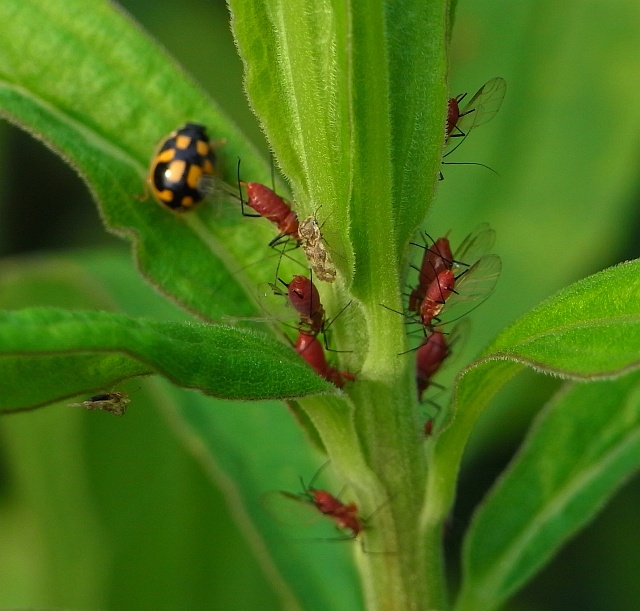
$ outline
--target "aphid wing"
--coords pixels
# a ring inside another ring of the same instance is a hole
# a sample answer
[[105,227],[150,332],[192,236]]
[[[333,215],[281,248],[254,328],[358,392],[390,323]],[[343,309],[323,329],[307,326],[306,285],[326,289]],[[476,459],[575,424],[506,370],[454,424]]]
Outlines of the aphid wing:
[[471,300],[475,300],[488,297],[494,291],[501,269],[501,260],[499,256],[495,255],[486,255],[473,264],[459,279],[456,283],[456,291],[461,299]]
[[454,152],[466,139],[473,129],[490,121],[498,112],[502,104],[506,91],[506,81],[500,77],[495,77],[483,85],[460,111],[460,115],[456,124],[456,132],[462,136],[461,138],[449,138],[444,146],[445,157]]
[[475,264],[480,258],[489,253],[494,244],[496,235],[494,230],[490,228],[487,223],[482,223],[464,239],[454,254],[455,261],[471,266]]
[[449,355],[446,361],[446,367],[449,367],[455,363],[466,347],[470,335],[471,323],[468,319],[457,323],[447,336],[447,340],[449,349]]
[[484,84],[460,111],[461,117],[458,122],[458,127],[464,131],[464,127],[471,129],[488,122],[495,117],[502,105],[506,92],[506,81],[500,77],[495,77]]
[[297,311],[291,305],[287,296],[287,291],[286,287],[276,286],[268,282],[261,282],[257,287],[256,299],[261,311],[264,315],[263,320],[277,320],[281,322],[294,324],[301,318]]
[[479,260],[461,275],[456,282],[455,288],[456,294],[452,295],[442,310],[441,317],[444,323],[454,322],[477,307],[489,297],[495,288],[501,269],[501,259],[496,255],[487,255]]
[[269,515],[275,520],[281,524],[288,526],[307,526],[319,520],[323,515],[311,501],[297,494],[286,491],[270,491],[261,496],[261,500],[262,504]]

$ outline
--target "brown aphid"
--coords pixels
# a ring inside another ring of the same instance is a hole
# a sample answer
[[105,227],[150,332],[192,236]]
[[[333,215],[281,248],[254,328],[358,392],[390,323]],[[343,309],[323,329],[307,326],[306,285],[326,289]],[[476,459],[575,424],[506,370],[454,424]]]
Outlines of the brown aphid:
[[113,392],[109,393],[105,393],[93,396],[82,402],[69,404],[69,406],[78,407],[83,407],[90,411],[101,410],[110,412],[118,416],[122,416],[126,413],[126,408],[130,401],[127,393],[121,392]]
[[318,224],[315,216],[309,216],[299,222],[298,233],[301,248],[303,249],[316,278],[327,283],[332,283],[335,281],[337,272],[331,257],[326,247]]

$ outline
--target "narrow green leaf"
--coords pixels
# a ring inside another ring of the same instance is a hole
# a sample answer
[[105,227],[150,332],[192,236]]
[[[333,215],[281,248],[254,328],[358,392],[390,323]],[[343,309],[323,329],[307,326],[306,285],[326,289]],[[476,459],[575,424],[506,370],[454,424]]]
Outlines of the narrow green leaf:
[[465,542],[463,567],[464,579],[456,609],[489,611],[497,607],[535,574],[570,536],[592,519],[616,490],[640,465],[640,374],[634,373],[619,379],[588,384],[573,384],[562,390],[536,422],[518,455],[475,515]]
[[[275,491],[301,492],[300,476],[307,482],[322,463],[312,456],[307,442],[291,414],[280,405],[261,403],[239,405],[237,409],[229,410],[215,400],[165,385],[156,398],[162,404],[165,400],[173,404],[179,415],[178,430],[186,435],[187,444],[200,459],[226,496],[233,514],[247,537],[285,609],[306,609],[322,611],[331,609],[352,610],[363,608],[353,564],[350,557],[358,543],[353,541],[335,541],[338,534],[329,520],[324,519],[311,508],[297,507],[295,502],[289,503]],[[326,483],[331,473],[328,468],[320,484],[333,491],[332,485]],[[347,488],[343,497],[349,500],[351,493]]]
[[[318,467],[293,415],[280,404],[256,403],[234,405],[180,389],[165,382],[144,383],[134,395],[125,421],[135,418],[129,434],[118,428],[118,438],[136,435],[137,418],[149,412],[146,407],[159,406],[170,415],[169,422],[226,496],[233,513],[284,608],[357,609],[361,607],[349,555],[353,548],[347,541],[343,546],[315,539],[335,537],[331,522],[319,519],[317,523],[294,527],[279,516],[270,514],[263,503],[265,492],[279,490],[299,491],[299,475],[309,479]],[[0,264],[0,306],[17,308],[33,302],[43,305],[67,304],[85,307],[112,304],[135,316],[161,316],[166,319],[184,316],[177,308],[159,296],[141,281],[124,252],[99,251],[94,253],[68,253],[63,256],[7,260]],[[141,368],[139,363],[116,354],[104,355],[65,355],[26,360],[21,357],[0,357],[0,364],[11,358],[25,365],[25,371],[15,378],[2,376],[0,394],[9,404],[9,392],[23,400],[27,391],[39,394],[30,404],[50,402],[46,377],[51,377],[56,369],[62,372],[59,386],[71,394],[104,387],[112,383],[115,363],[122,361]],[[98,489],[107,501],[104,519],[110,527],[111,538],[130,536],[114,515],[121,512],[123,484],[128,495],[134,494],[118,479],[123,469],[113,463],[127,448],[113,450],[113,441],[96,427],[93,442],[88,445],[100,458],[114,451],[118,456],[108,458],[113,469],[101,468]],[[131,582],[118,571],[113,581],[118,601],[128,596],[141,600],[154,594],[144,591],[129,592]],[[115,562],[133,562],[132,551],[117,546]],[[153,429],[145,438],[152,448],[157,446]],[[15,380],[39,380],[38,384],[16,384]],[[141,512],[149,510],[146,497]],[[88,379],[93,373],[104,378]],[[109,486],[115,486],[119,492],[115,495]],[[171,584],[179,579],[172,573]],[[92,368],[82,366],[94,361]],[[172,533],[162,533],[170,540]]]
[[633,261],[610,268],[572,285],[525,315],[501,334],[479,359],[467,367],[458,377],[451,414],[451,423],[436,440],[431,450],[433,461],[429,474],[423,521],[428,537],[437,537],[455,496],[455,485],[463,452],[476,421],[490,401],[506,382],[527,364],[539,370],[578,379],[616,376],[638,367],[640,348],[640,261]]
[[[73,374],[82,380],[83,373],[90,372],[91,386],[101,375],[103,389],[123,377],[122,370],[130,374],[159,373],[178,385],[198,389],[207,394],[229,399],[291,398],[329,390],[329,385],[312,371],[291,348],[273,339],[255,332],[222,326],[166,322],[129,318],[123,315],[104,312],[78,311],[71,312],[42,308],[0,313],[0,354],[12,357],[4,362],[3,379],[14,381],[33,362],[45,356],[51,366],[47,374],[47,362],[34,365],[41,376],[39,393],[49,392],[49,402],[69,395],[69,387],[64,384]],[[29,407],[27,399],[32,391],[16,388],[11,397],[19,403],[0,403],[4,410]],[[71,355],[68,366],[59,359],[50,360],[53,355]],[[138,370],[132,362],[137,360]]]
[[448,93],[446,45],[449,28],[445,25],[449,19],[447,1],[410,2],[396,0],[387,2],[386,17],[389,60],[389,84],[392,148],[392,174],[394,209],[393,215],[397,236],[397,246],[401,255],[415,232],[424,221],[433,202],[440,167]]
[[349,241],[348,205],[351,197],[351,167],[350,163],[351,125],[349,99],[349,69],[347,55],[348,6],[340,2],[296,0],[257,1],[247,0],[230,0],[232,27],[245,68],[245,84],[251,104],[263,126],[280,167],[291,182],[299,212],[303,216],[317,213],[321,220],[329,220],[322,228],[327,241],[338,255],[335,262],[348,278],[351,274],[353,263]]
[[[205,124],[213,141],[227,141],[218,149],[223,177],[234,185],[237,158],[243,158],[243,171],[254,180],[267,179],[266,169],[238,130],[168,57],[111,3],[101,0],[88,3],[78,0],[51,0],[44,5],[36,0],[8,0],[0,5],[0,114],[23,127],[63,156],[81,174],[99,203],[108,229],[131,240],[141,269],[158,288],[201,316],[214,319],[223,313],[250,314],[255,310],[247,299],[245,281],[237,272],[248,253],[255,253],[274,236],[267,223],[255,222],[249,230],[236,205],[204,204],[198,212],[177,217],[150,200],[139,201],[150,161],[159,140],[188,120]],[[257,276],[260,267],[246,271]]]
[[509,358],[546,372],[569,377],[589,378],[615,375],[640,364],[640,259],[615,266],[572,285],[538,306],[500,334],[486,352],[485,358]]

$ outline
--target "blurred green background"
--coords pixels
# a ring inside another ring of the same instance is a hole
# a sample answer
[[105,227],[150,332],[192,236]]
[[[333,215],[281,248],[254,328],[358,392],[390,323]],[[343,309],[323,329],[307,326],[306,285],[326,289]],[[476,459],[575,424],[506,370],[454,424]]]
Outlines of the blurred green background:
[[[503,76],[509,85],[504,105],[494,121],[473,134],[448,160],[489,164],[500,176],[475,166],[445,166],[437,206],[425,227],[433,236],[450,230],[456,243],[479,223],[487,220],[498,232],[496,251],[503,257],[503,273],[495,296],[473,314],[473,336],[464,357],[475,355],[500,329],[562,286],[617,262],[638,256],[640,180],[640,2],[572,0],[559,4],[546,0],[459,2],[451,55],[451,93],[474,92],[492,76]],[[124,419],[62,406],[0,419],[0,608],[39,606],[81,609],[278,609],[278,602],[268,582],[250,554],[205,469],[177,438],[170,422],[145,385]],[[104,231],[88,191],[74,172],[42,145],[6,123],[0,125],[0,254],[5,257],[42,255],[53,250],[104,247],[127,250],[127,246]],[[514,610],[628,610],[640,608],[636,563],[640,547],[640,479],[630,480],[592,524],[566,546],[552,563],[507,606]],[[230,36],[226,6],[219,0],[128,0],[121,4],[175,56],[266,154],[267,147],[242,92],[240,64]],[[483,418],[469,447],[446,542],[454,585],[460,541],[475,506],[515,451],[532,417],[558,386],[558,381],[527,373],[511,383]],[[26,295],[0,295],[0,305],[34,302]],[[99,583],[86,565],[106,567]],[[606,317],[607,295],[601,297]],[[126,385],[134,393],[140,384]]]

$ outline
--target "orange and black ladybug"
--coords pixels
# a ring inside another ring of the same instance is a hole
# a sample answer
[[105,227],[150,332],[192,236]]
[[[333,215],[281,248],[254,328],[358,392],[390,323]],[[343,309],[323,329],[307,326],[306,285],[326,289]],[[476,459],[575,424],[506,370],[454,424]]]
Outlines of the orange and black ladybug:
[[211,187],[215,171],[216,160],[205,126],[193,123],[188,123],[167,136],[160,145],[151,163],[147,181],[155,199],[163,206],[175,212],[183,213],[192,210],[207,194]]

